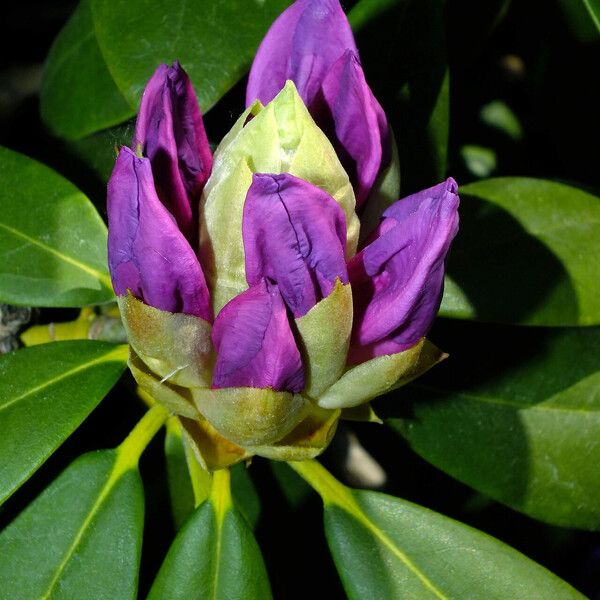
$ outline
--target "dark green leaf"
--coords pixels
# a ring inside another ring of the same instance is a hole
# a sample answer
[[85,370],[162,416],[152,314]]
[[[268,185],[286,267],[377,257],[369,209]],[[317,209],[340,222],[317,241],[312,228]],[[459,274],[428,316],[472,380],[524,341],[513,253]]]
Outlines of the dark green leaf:
[[190,75],[197,92],[202,110],[206,112],[244,75],[264,34],[274,19],[290,4],[290,0],[238,0],[216,3],[211,0],[159,0],[149,3],[143,0],[91,0],[97,38],[106,63],[120,90],[132,105],[137,106],[144,86],[158,65],[179,60]]
[[292,508],[296,509],[303,505],[311,493],[311,488],[304,480],[296,475],[286,464],[279,461],[271,461],[270,464],[273,475],[276,480],[279,487],[285,498]]
[[325,506],[325,526],[328,542],[345,589],[351,600],[401,598],[478,600],[483,598],[501,600],[523,598],[584,599],[574,589],[545,569],[499,541],[480,532],[439,514],[405,501],[375,492],[355,491],[340,503],[330,497]]
[[164,445],[170,498],[175,529],[179,530],[185,521],[194,510],[194,493],[188,469],[185,449],[180,426],[175,416],[168,420]]
[[260,499],[245,463],[239,463],[231,467],[231,483],[233,499],[236,507],[248,522],[253,529],[255,527],[260,516],[261,508]]
[[507,177],[482,181],[461,187],[460,230],[452,249],[447,271],[451,280],[446,290],[440,313],[445,316],[522,324],[551,326],[590,325],[600,323],[600,261],[590,258],[600,256],[600,198],[567,185],[536,179]]
[[[457,324],[449,329],[448,344],[450,359],[422,379],[399,392],[392,402],[382,403],[379,409],[385,411],[384,419],[405,437],[415,451],[437,467],[485,494],[531,516],[556,525],[600,530],[600,363],[600,328],[565,330],[560,329],[536,330],[516,328],[469,327]],[[450,339],[460,335],[460,348],[454,353]]]
[[[178,534],[166,557],[149,594],[149,600],[176,599],[186,600],[210,598],[228,600],[268,600],[271,596],[269,582],[258,546],[246,521],[233,505],[229,495],[211,493],[211,497],[199,507]],[[223,474],[217,473],[215,478]]]
[[576,36],[583,42],[597,42],[600,38],[600,0],[559,0],[559,3],[563,10],[570,26]]
[[0,503],[18,488],[30,476],[75,429],[95,407],[115,383],[125,368],[127,359],[127,347],[92,341],[70,341],[51,343],[17,351],[0,357]]
[[97,43],[89,0],[82,0],[70,19],[56,39],[47,58],[41,92],[40,101],[42,118],[55,134],[68,139],[76,139],[119,123],[134,115],[136,109],[126,101],[114,82],[107,68]]
[[93,134],[82,139],[76,140],[69,143],[70,149],[87,165],[88,165],[101,182],[106,183],[112,172],[118,152],[122,146],[129,146],[133,137],[133,122],[127,122],[127,123]]
[[142,484],[138,471],[119,455],[118,451],[102,451],[81,456],[67,469],[3,531],[0,537],[0,589],[5,597],[15,600],[42,600],[76,598],[100,600],[132,600],[136,597],[142,535],[144,504]]
[[2,209],[0,216],[0,302],[42,306],[77,306],[105,302],[114,297],[106,261],[107,228],[90,202],[77,188],[50,169],[24,156],[4,148],[0,148],[0,205]]

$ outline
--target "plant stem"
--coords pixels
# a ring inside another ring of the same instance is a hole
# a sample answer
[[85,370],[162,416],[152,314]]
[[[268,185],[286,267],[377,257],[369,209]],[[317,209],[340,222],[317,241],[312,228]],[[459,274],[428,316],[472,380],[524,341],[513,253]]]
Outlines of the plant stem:
[[165,408],[157,404],[148,410],[123,442],[117,448],[118,457],[115,471],[122,472],[136,466],[142,453],[154,436],[163,425],[170,414]]
[[231,507],[232,503],[230,484],[230,472],[228,468],[214,471],[212,477],[212,485],[210,493],[210,499],[214,506],[218,522],[222,522],[222,519],[226,511]]
[[340,482],[316,460],[299,461],[288,462],[288,465],[302,477],[321,497],[325,504],[334,504],[343,508],[352,513],[360,510],[352,494],[351,490]]

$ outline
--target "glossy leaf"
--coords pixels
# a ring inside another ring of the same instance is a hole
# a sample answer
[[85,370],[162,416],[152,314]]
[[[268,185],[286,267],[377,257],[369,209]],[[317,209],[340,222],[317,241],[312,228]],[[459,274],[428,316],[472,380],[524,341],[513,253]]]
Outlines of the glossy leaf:
[[461,342],[456,351],[448,344],[451,359],[424,378],[400,391],[392,402],[379,405],[385,420],[404,436],[415,451],[437,467],[483,493],[533,517],[561,526],[600,530],[600,402],[600,329],[549,330],[467,327],[462,323],[448,329],[449,339],[460,334]]
[[102,54],[119,89],[132,105],[137,106],[145,83],[159,64],[179,60],[190,76],[195,86],[203,112],[209,110],[245,73],[264,34],[274,19],[290,4],[289,0],[236,0],[216,5],[210,0],[161,0],[150,3],[140,0],[91,0],[96,33]]
[[77,306],[105,302],[114,297],[106,262],[107,229],[90,201],[76,187],[42,164],[5,148],[0,148],[0,204],[2,208],[0,216],[0,301],[16,304],[44,306]]
[[545,569],[499,541],[451,519],[408,502],[375,492],[358,491],[353,494],[358,508],[351,513],[336,504],[325,505],[325,525],[328,541],[342,581],[350,599],[360,599],[368,597],[373,599],[404,598],[434,599],[525,598],[584,599],[579,593]]
[[86,598],[97,600],[133,600],[136,596],[142,536],[144,505],[142,482],[137,469],[126,460],[120,460],[118,451],[100,451],[82,456],[68,468],[0,534],[0,589],[10,594],[11,600]]
[[179,533],[169,551],[148,596],[148,600],[177,599],[187,600],[209,598],[217,599],[264,600],[271,598],[269,582],[258,546],[246,521],[233,505],[228,490],[223,488],[220,480],[229,475],[222,471],[215,474],[210,499],[199,506]]
[[481,598],[525,598],[584,599],[579,593],[547,570],[496,539],[444,516],[406,501],[376,492],[351,490],[338,482],[317,463],[291,463],[293,467],[314,486],[323,498],[325,507],[325,532],[340,577],[350,600],[404,598],[477,600]]
[[66,341],[41,345],[17,351],[0,357],[0,503],[4,500],[26,480],[80,424],[102,399],[118,379],[126,366],[128,348],[102,342],[82,341]]
[[122,122],[134,115],[136,106],[127,102],[115,84],[102,56],[96,39],[90,4],[90,0],[82,0],[71,17],[54,42],[46,62],[40,98],[40,103],[42,118],[55,134],[68,139],[77,139],[94,132]]
[[600,323],[600,261],[589,259],[600,255],[600,198],[567,185],[544,180],[506,177],[481,181],[460,188],[461,216],[460,230],[452,249],[447,270],[452,282],[446,289],[440,313],[445,316],[522,324],[552,326],[589,325]]
[[244,463],[239,463],[231,467],[231,490],[235,506],[244,517],[253,529],[255,528],[260,516],[261,508],[260,498],[250,475],[250,468]]

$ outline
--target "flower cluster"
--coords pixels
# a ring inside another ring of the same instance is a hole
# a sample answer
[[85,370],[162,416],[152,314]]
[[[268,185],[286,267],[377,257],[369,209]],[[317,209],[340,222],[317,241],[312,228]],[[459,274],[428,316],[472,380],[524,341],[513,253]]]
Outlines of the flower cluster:
[[[458,189],[452,179],[399,201],[393,143],[385,115],[366,82],[350,27],[337,0],[298,0],[275,21],[258,50],[248,81],[246,109],[212,156],[192,84],[179,64],[159,66],[144,91],[132,147],[121,149],[108,187],[109,267],[131,346],[130,367],[139,385],[178,416],[191,445],[206,468],[221,468],[255,454],[277,459],[294,460],[315,457],[328,445],[339,418],[369,418],[368,401],[415,378],[442,358],[441,352],[424,338],[438,310],[443,284],[445,258],[458,226]],[[368,229],[378,211],[376,228]]]

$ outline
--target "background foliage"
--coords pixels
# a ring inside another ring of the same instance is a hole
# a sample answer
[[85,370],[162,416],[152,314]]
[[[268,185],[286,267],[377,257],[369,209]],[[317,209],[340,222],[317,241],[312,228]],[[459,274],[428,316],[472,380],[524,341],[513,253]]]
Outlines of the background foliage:
[[[184,450],[174,428],[156,437],[139,464],[120,462],[118,448],[144,412],[124,371],[125,347],[87,339],[24,349],[0,358],[0,499],[0,557],[0,580],[28,580],[23,597],[55,597],[57,582],[99,598],[118,577],[134,595],[142,556],[139,590],[157,599],[165,585],[183,595],[216,572],[215,532],[224,532],[232,567],[250,575],[249,597],[265,597],[262,552],[275,597],[306,597],[320,580],[320,593],[344,597],[336,565],[348,595],[361,598],[379,588],[390,596],[410,587],[414,573],[392,548],[404,548],[417,555],[436,555],[441,537],[466,550],[455,558],[461,575],[444,580],[441,592],[453,598],[483,576],[513,597],[527,597],[527,590],[574,598],[564,584],[523,566],[511,551],[411,502],[491,534],[554,572],[588,597],[600,597],[600,176],[598,167],[600,7],[595,0],[493,0],[483,3],[434,0],[363,0],[346,2],[369,83],[386,110],[399,145],[403,196],[451,174],[461,185],[461,230],[451,255],[441,315],[429,337],[452,357],[423,379],[375,403],[384,424],[345,425],[323,461],[344,483],[380,489],[403,500],[361,492],[349,496],[340,488],[326,505],[324,529],[319,499],[288,466],[256,459],[249,472],[239,466],[232,470],[232,499],[217,489],[180,530],[199,495],[181,468]],[[105,186],[118,145],[128,143],[141,89],[158,62],[180,59],[197,89],[211,142],[218,142],[242,109],[245,71],[267,26],[289,2],[266,0],[247,11],[248,0],[214,2],[95,0],[44,2],[27,1],[9,4],[4,18],[17,35],[3,38],[0,78],[0,143],[11,150],[0,150],[0,302],[34,306],[34,321],[43,326],[30,335],[50,339],[48,324],[76,319],[79,307],[111,300],[112,294],[105,263]],[[77,571],[77,560],[100,560],[103,534],[117,540],[127,559],[117,566],[102,562],[106,579],[92,583]],[[389,573],[351,554],[354,547],[375,547],[401,563]],[[380,467],[359,471],[346,458],[357,437]],[[80,550],[76,542],[91,513],[107,525]],[[497,569],[470,563],[469,545],[495,553]],[[185,568],[189,548],[211,548],[193,574]],[[85,313],[74,329],[51,328],[55,339],[89,329]],[[47,544],[56,544],[66,559],[55,565],[43,554]],[[37,537],[40,556],[21,542]],[[389,537],[386,542],[369,523],[381,524]],[[223,598],[235,594],[214,578]],[[424,569],[442,578],[434,559]]]

